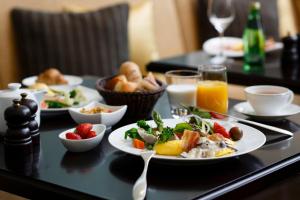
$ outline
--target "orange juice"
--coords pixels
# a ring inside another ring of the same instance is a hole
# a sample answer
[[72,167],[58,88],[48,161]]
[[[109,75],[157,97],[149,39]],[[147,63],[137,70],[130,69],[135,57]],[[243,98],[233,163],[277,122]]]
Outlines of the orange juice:
[[210,110],[222,113],[226,113],[228,108],[228,87],[226,82],[222,81],[217,81],[205,80],[207,81],[202,81],[198,83],[197,90],[197,106],[201,108]]

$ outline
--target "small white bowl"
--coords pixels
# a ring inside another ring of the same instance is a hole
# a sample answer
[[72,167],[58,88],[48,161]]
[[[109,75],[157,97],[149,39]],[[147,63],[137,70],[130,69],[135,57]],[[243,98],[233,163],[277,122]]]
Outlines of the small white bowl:
[[[70,108],[68,109],[71,116],[74,121],[79,124],[81,123],[104,124],[108,127],[112,126],[121,120],[125,113],[127,109],[127,105],[117,106],[112,106],[104,104],[97,102],[92,102],[87,105],[79,108]],[[94,114],[85,114],[80,112],[81,108],[89,109],[93,108],[93,107],[97,106],[109,109],[113,111],[111,113],[107,113],[103,112]]]
[[96,132],[96,136],[92,138],[76,140],[67,139],[66,137],[66,133],[75,131],[75,128],[70,129],[63,132],[59,134],[59,137],[63,145],[71,152],[83,152],[88,151],[96,147],[101,141],[104,135],[106,128],[106,126],[102,124],[93,124],[93,126],[92,130]]

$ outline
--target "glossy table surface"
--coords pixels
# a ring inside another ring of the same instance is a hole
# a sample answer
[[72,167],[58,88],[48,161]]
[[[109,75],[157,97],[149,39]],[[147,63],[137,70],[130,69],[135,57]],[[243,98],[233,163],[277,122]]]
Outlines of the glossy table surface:
[[[296,93],[300,93],[300,67],[298,64],[294,65],[281,63],[281,51],[275,51],[267,54],[264,69],[264,71],[260,73],[245,73],[243,70],[243,58],[231,59],[230,58],[230,62],[224,64],[227,66],[228,83],[244,85],[265,84],[272,84],[279,85],[290,88]],[[147,65],[147,69],[151,71],[159,72],[163,73],[170,70],[181,69],[197,69],[198,65],[203,64],[210,64],[210,56],[206,53],[202,51],[199,51],[190,53],[169,58],[167,58],[151,62]]]
[[[109,144],[107,139],[111,130],[107,131],[101,144],[93,150],[85,153],[68,153],[57,137],[59,133],[76,125],[67,114],[62,116],[43,118],[41,128],[41,145],[40,152],[35,154],[34,162],[13,166],[13,160],[18,158],[4,158],[3,145],[0,141],[0,189],[30,198],[44,198],[97,199],[131,199],[132,186],[141,173],[143,168],[143,162],[141,158],[124,153],[114,148]],[[287,129],[295,133],[293,138],[263,130],[267,137],[267,143],[261,148],[248,154],[220,162],[209,164],[198,162],[188,164],[183,162],[171,163],[152,160],[149,166],[147,199],[180,199],[209,198],[243,195],[233,193],[250,185],[252,181],[262,180],[280,170],[297,162],[300,158],[300,116],[296,115],[287,120],[271,124]],[[155,109],[161,113],[164,118],[170,117],[169,107],[166,94],[158,102]],[[238,102],[231,100],[231,106]],[[88,86],[92,83],[85,82]],[[259,193],[253,193],[252,196]]]

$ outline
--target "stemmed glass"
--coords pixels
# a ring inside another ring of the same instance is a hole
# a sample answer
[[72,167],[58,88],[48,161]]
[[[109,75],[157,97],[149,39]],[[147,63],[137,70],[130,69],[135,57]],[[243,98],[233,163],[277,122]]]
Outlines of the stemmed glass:
[[220,64],[225,63],[226,59],[226,58],[223,51],[224,49],[223,44],[223,40],[224,32],[233,20],[235,15],[234,10],[232,3],[232,0],[208,0],[208,11],[207,9],[208,17],[210,22],[218,32],[219,33],[220,49],[219,54],[214,57],[211,59],[211,63],[214,64]]

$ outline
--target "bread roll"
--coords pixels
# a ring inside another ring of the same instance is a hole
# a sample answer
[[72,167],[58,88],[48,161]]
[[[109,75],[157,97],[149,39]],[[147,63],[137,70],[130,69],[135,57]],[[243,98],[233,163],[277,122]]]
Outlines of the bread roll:
[[62,84],[66,84],[68,83],[66,79],[64,77],[60,72],[60,71],[54,68],[49,68],[39,75],[36,82],[39,83],[44,83],[48,85]]
[[125,75],[120,75],[116,76],[113,78],[107,81],[105,88],[110,90],[114,90],[115,87],[118,82],[121,81],[127,82],[127,77],[126,79]]
[[140,82],[139,83],[139,90],[146,91],[154,91],[158,89],[160,87],[158,87],[154,85],[148,81],[144,79]]
[[137,83],[142,80],[142,75],[139,66],[133,62],[127,61],[122,64],[120,68],[120,74],[122,74],[126,76],[127,80],[133,82]]
[[138,84],[134,82],[122,81],[118,81],[116,85],[115,86],[114,91],[121,92],[135,92],[137,90]]
[[59,74],[56,78],[56,82],[55,80],[56,84],[67,84],[68,82],[64,77],[62,74]]
[[139,90],[150,91],[154,91],[159,89],[160,87],[158,83],[156,81],[152,73],[150,72],[143,80],[139,82],[139,87],[138,85]]
[[145,78],[143,79],[149,82],[153,85],[158,88],[160,87],[158,83],[157,83],[155,78],[153,74],[151,73],[153,72],[149,72]]

